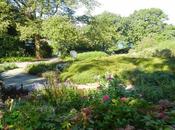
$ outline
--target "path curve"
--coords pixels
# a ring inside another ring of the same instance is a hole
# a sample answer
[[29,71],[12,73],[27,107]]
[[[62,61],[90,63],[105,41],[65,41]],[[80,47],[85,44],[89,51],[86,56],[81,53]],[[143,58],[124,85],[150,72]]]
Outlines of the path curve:
[[[46,81],[47,80],[41,77],[31,75],[26,73],[25,70],[27,66],[31,64],[48,63],[53,63],[58,62],[58,58],[50,58],[52,59],[48,59],[44,61],[28,62],[17,62],[15,63],[18,68],[11,70],[6,71],[0,74],[0,75],[2,78],[6,87],[10,87],[14,86],[18,88],[20,88],[22,86],[25,88],[30,90],[35,89],[42,87],[43,87],[43,85]],[[36,85],[37,83],[37,88],[34,87],[36,87],[35,83]]]

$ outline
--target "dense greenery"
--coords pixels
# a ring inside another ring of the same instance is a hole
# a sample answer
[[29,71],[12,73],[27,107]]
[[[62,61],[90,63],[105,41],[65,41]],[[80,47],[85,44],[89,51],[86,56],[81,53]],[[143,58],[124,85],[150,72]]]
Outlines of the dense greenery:
[[42,26],[43,18],[46,17],[48,18],[56,14],[60,14],[58,16],[62,15],[66,15],[71,18],[72,18],[75,9],[79,8],[80,6],[84,6],[90,11],[98,4],[96,1],[92,0],[75,0],[71,2],[67,1],[68,0],[61,1],[57,0],[51,1],[37,1],[33,0],[29,1],[25,0],[26,1],[16,0],[1,0],[0,2],[0,6],[3,11],[0,16],[0,24],[1,22],[0,31],[0,36],[3,35],[7,35],[10,28],[13,27],[15,31],[19,31],[16,35],[22,40],[24,40],[33,39],[35,43],[35,49],[36,57],[40,59],[43,56],[40,53],[41,39],[43,38],[41,34],[42,30]]
[[[131,90],[126,90],[118,84],[121,82],[117,79],[111,79],[109,80],[103,80],[103,85],[96,91],[87,92],[71,87],[71,88],[51,86],[46,87],[43,91],[34,93],[22,99],[17,99],[12,102],[10,98],[6,102],[9,108],[5,113],[2,120],[1,124],[4,128],[13,129],[34,129],[38,130],[45,129],[51,129],[55,130],[58,129],[62,130],[71,129],[109,129],[113,130],[124,129],[141,129],[145,130],[149,129],[153,130],[162,129],[173,129],[173,125],[175,120],[174,115],[174,102],[166,100],[162,100],[158,99],[158,102],[156,101],[156,106],[152,101],[155,101],[154,98],[151,102],[144,98],[144,94],[148,94],[144,90],[141,95]],[[172,91],[168,87],[167,90]],[[159,92],[155,95],[159,96]],[[167,98],[166,96],[162,98]]]
[[74,82],[78,83],[82,83],[95,82],[97,77],[100,75],[100,76],[104,76],[107,73],[112,73],[110,74],[121,76],[122,73],[126,71],[132,71],[136,69],[148,73],[153,73],[157,71],[160,71],[172,73],[174,68],[174,60],[172,59],[151,58],[138,58],[128,57],[127,55],[123,56],[118,56],[113,55],[115,56],[104,56],[100,58],[85,58],[81,60],[78,60],[74,62],[66,69],[65,70],[61,75],[62,80],[70,79],[71,80]]
[[[0,129],[9,130],[104,130],[108,129],[113,130],[171,130],[175,129],[175,48],[175,26],[167,23],[168,16],[160,9],[154,8],[138,10],[126,17],[124,17],[108,12],[104,12],[98,15],[92,16],[91,12],[99,3],[95,0],[0,0],[0,73],[12,69],[16,68],[16,64],[5,62],[34,61],[38,59],[51,57],[58,54],[59,57],[57,62],[42,63],[30,65],[26,68],[26,72],[30,74],[44,77],[47,81],[41,90],[35,90],[38,86],[34,83],[31,89],[34,91],[24,90],[24,87],[18,88],[11,86],[7,88],[0,80]],[[85,15],[79,16],[76,15],[76,10],[81,8],[86,9]],[[74,52],[73,50],[77,52],[77,56],[71,57],[68,55]],[[7,75],[5,79],[10,78]],[[86,90],[81,88],[85,86]],[[17,78],[18,74],[13,77]]]
[[31,61],[35,61],[35,58],[33,57],[3,57],[5,58],[0,58],[0,63],[11,62],[20,62]]
[[[3,44],[1,48],[7,47],[7,49],[1,52],[0,55],[1,57],[8,56],[18,56],[20,55],[25,56],[34,55],[36,54],[37,58],[48,57],[52,56],[47,54],[47,56],[43,55],[43,44],[48,44],[53,47],[56,54],[60,51],[63,55],[68,54],[70,50],[75,50],[79,52],[90,51],[94,50],[103,51],[110,53],[120,48],[122,43],[122,47],[134,46],[145,37],[151,36],[155,36],[159,40],[164,39],[162,40],[172,39],[175,35],[174,26],[164,22],[167,20],[167,16],[162,10],[154,8],[147,9],[143,9],[136,11],[128,17],[122,17],[111,13],[105,12],[96,16],[92,16],[88,13],[87,15],[79,16],[75,16],[75,10],[84,5],[89,13],[95,6],[99,4],[93,0],[87,1],[89,0],[75,0],[71,2],[67,1],[68,0],[60,1],[54,0],[53,2],[49,1],[35,1],[31,0],[30,2],[17,0],[12,0],[4,1],[6,0],[1,0],[0,7],[2,7],[3,11],[0,16],[0,22],[2,26],[0,26],[0,40]],[[26,50],[25,44],[29,41],[35,43],[29,46],[34,46],[34,48],[27,48],[32,51]],[[14,45],[14,49],[12,53],[11,49],[9,45]]]
[[175,48],[174,43],[175,45],[175,40],[161,41],[163,40],[159,41],[155,40],[156,39],[149,37],[145,37],[147,38],[143,38],[134,49],[131,49],[128,55],[130,56],[137,57],[146,57],[144,58],[154,57],[171,58],[173,58],[175,55]]
[[7,63],[3,64],[0,64],[0,73],[11,69],[17,68],[17,66],[15,64],[11,63]]

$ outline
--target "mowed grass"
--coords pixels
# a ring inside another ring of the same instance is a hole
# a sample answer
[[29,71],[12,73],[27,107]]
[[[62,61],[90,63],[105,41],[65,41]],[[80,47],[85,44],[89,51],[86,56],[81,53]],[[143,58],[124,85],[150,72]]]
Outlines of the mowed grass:
[[[167,73],[174,74],[175,70],[175,59],[154,58],[135,58],[124,56],[116,55],[112,55],[114,56],[106,56],[94,58],[86,58],[79,60],[73,62],[60,76],[63,82],[64,81],[68,79],[76,83],[82,84],[83,83],[89,83],[96,82],[98,75],[103,76],[107,73],[109,73],[119,77],[123,78],[122,75],[127,72],[131,72],[134,70],[138,70],[145,73],[163,72]],[[127,77],[126,79],[123,80],[127,80]]]

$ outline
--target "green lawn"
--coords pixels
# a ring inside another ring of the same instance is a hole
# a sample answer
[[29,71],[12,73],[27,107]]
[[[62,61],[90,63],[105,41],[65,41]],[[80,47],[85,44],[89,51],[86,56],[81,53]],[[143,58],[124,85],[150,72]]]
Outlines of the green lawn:
[[[104,75],[107,73],[112,73],[110,74],[116,75],[122,78],[126,78],[127,76],[126,72],[127,73],[137,70],[141,71],[143,73],[153,73],[158,71],[162,72],[171,73],[171,74],[175,72],[175,60],[173,59],[153,58],[133,58],[125,56],[113,55],[115,56],[106,56],[98,58],[86,59],[79,60],[74,62],[61,74],[61,78],[63,81],[67,79],[69,79],[74,82],[79,83],[85,83],[94,82],[96,81],[96,77],[99,75],[103,76]],[[124,75],[125,73],[125,77]]]

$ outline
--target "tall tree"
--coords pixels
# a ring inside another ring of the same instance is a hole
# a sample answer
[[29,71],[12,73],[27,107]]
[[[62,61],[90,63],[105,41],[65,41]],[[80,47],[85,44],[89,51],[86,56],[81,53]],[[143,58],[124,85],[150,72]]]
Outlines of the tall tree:
[[124,39],[131,43],[135,44],[136,42],[141,40],[142,38],[147,36],[151,34],[156,34],[162,32],[165,28],[167,24],[165,24],[165,20],[167,20],[167,15],[165,15],[163,11],[160,9],[155,8],[152,8],[148,9],[143,9],[136,11],[128,17],[125,17],[119,20],[117,28],[117,32],[118,32],[126,38]]
[[11,24],[11,20],[12,16],[11,18],[12,14],[10,13],[10,9],[9,5],[4,1],[6,0],[0,0],[0,10],[1,8],[0,13],[0,36],[2,36],[6,31],[7,33],[7,30],[9,26]]
[[20,16],[16,19],[18,23],[18,29],[21,35],[21,39],[24,40],[25,40],[29,38],[34,38],[35,40],[36,56],[39,60],[40,59],[42,58],[40,54],[41,35],[42,29],[41,31],[41,27],[43,20],[55,15],[59,15],[63,13],[62,12],[68,13],[69,14],[71,9],[72,10],[79,8],[77,7],[83,6],[87,7],[89,10],[93,8],[96,4],[96,1],[94,0],[50,0],[8,0],[8,3],[12,6],[18,10],[18,16]]
[[77,43],[78,38],[79,34],[77,27],[71,21],[68,17],[59,16],[55,16],[45,20],[42,24],[43,29],[42,27],[43,33],[42,31],[43,36],[48,38],[51,42],[56,44],[54,44],[54,48],[56,49],[56,51],[60,50],[58,51],[66,52],[74,47]]
[[114,45],[114,43],[116,43],[119,36],[117,32],[116,34],[116,27],[115,22],[118,16],[114,14],[106,12],[103,13],[94,17],[88,26],[87,26],[85,30],[85,34],[89,41],[89,43],[92,47],[98,49],[96,50],[101,50],[105,51],[110,47]]

